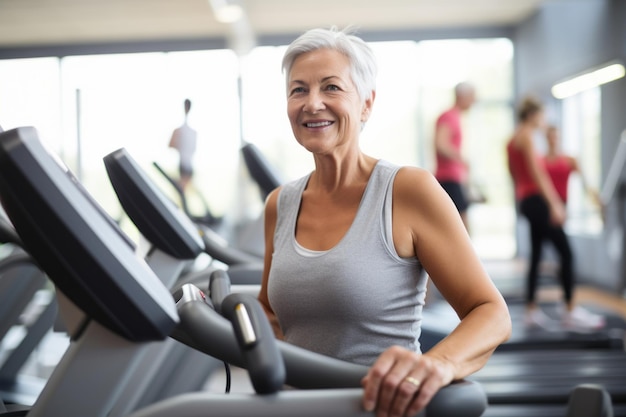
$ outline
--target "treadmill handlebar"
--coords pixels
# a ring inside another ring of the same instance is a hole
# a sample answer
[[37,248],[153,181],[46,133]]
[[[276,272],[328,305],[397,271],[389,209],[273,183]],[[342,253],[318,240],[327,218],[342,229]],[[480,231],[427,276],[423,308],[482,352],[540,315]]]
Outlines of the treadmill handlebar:
[[284,363],[277,346],[273,331],[262,308],[256,299],[248,294],[235,294],[227,295],[222,304],[222,312],[231,322],[252,384],[256,392],[260,394],[272,394],[278,392],[284,384],[286,376]]
[[[245,368],[245,361],[241,353],[232,327],[228,321],[204,302],[191,301],[177,303],[180,323],[171,336],[193,348],[233,365]],[[310,390],[320,389],[361,388],[361,378],[366,375],[368,368],[364,366],[350,363],[302,349],[296,346],[277,340],[276,343],[283,358],[286,371],[285,383],[295,388]],[[464,380],[455,382],[439,391],[428,405],[425,415],[433,417],[470,416],[481,416],[487,406],[487,397],[481,385],[473,381]]]
[[[178,300],[177,305],[180,321],[175,330],[171,333],[171,337],[211,356],[239,367],[245,368],[245,362],[240,352],[238,344],[230,322],[218,313],[206,302]],[[278,340],[277,344],[284,361],[287,372],[286,384],[301,389],[344,388],[360,387],[360,381],[366,373],[368,368],[364,366],[350,363],[312,352]]]
[[223,239],[219,234],[209,228],[201,224],[197,224],[201,237],[203,241],[206,253],[213,258],[228,265],[242,265],[263,263],[263,259],[234,247],[228,245],[228,242]]

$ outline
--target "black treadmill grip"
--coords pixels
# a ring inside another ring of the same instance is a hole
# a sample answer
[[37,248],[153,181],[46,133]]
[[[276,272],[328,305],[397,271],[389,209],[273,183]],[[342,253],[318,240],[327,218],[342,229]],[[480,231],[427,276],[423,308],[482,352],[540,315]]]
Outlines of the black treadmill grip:
[[278,392],[285,383],[286,375],[285,365],[279,350],[271,327],[258,301],[253,297],[247,294],[231,294],[222,301],[222,312],[232,323],[236,338],[253,386],[256,392],[260,394],[270,394]]
[[229,276],[225,270],[217,269],[211,273],[209,280],[209,287],[208,289],[209,297],[215,309],[218,313],[223,314],[222,305],[223,300],[231,293],[230,288],[230,284],[231,284]]

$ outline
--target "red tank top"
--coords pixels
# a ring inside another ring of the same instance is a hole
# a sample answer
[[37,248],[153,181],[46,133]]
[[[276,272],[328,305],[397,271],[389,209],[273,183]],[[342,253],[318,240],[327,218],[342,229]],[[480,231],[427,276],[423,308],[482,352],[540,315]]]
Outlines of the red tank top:
[[[460,183],[464,182],[467,175],[467,170],[464,164],[456,160],[450,160],[436,152],[436,165],[435,176],[438,181],[452,181]],[[450,130],[451,136],[451,144],[457,151],[461,151],[462,143],[461,116],[460,110],[455,107],[441,114],[436,123],[436,126],[447,125]]]
[[573,167],[568,157],[562,155],[555,158],[550,158],[544,157],[542,160],[547,172],[549,175],[557,192],[564,203],[567,202],[568,181],[570,175],[573,171]]
[[507,145],[507,149],[509,168],[513,180],[516,200],[520,201],[526,197],[540,193],[540,189],[533,179],[523,153],[521,149],[517,148],[512,140],[510,140]]

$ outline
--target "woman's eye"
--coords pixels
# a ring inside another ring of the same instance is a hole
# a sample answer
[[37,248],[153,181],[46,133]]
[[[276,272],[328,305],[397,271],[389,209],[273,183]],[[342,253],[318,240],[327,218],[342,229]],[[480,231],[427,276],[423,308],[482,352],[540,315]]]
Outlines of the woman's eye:
[[333,91],[338,91],[341,89],[336,85],[329,85],[325,88],[328,90]]
[[302,87],[296,87],[292,89],[291,92],[292,95],[295,94],[301,93],[305,91],[306,90]]

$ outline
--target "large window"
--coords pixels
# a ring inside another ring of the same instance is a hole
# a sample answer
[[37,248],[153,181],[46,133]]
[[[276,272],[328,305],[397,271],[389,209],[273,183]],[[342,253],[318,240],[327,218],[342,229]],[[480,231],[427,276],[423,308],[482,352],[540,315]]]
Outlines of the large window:
[[602,221],[600,209],[584,188],[583,177],[587,184],[588,188],[597,192],[600,190],[601,170],[600,144],[601,130],[600,112],[601,108],[600,87],[595,87],[564,99],[562,103],[562,147],[564,152],[575,157],[579,163],[582,175],[572,175],[568,191],[568,220],[566,226],[569,232],[577,234],[597,234],[602,232]]
[[52,151],[59,152],[63,151],[61,142],[60,79],[59,61],[55,58],[40,58],[34,59],[0,60],[0,125],[6,130],[20,126],[35,126],[41,135],[46,138],[45,143]]
[[231,202],[219,196],[231,196],[228,190],[234,187],[239,136],[239,123],[237,89],[238,61],[231,51],[209,51],[205,52],[136,54],[68,57],[62,60],[64,101],[65,149],[71,150],[71,155],[80,155],[80,165],[74,161],[67,162],[77,169],[87,189],[99,194],[101,203],[112,210],[116,203],[114,193],[106,193],[108,180],[103,169],[101,157],[123,146],[151,173],[155,172],[150,165],[155,160],[173,176],[177,177],[177,155],[168,145],[171,132],[183,122],[183,100],[188,97],[192,102],[188,123],[198,131],[198,149],[195,156],[195,168],[194,187],[205,195],[212,209],[218,214],[224,212]]
[[[215,215],[222,215],[232,207],[235,194],[240,134],[238,88],[239,63],[234,53],[228,50],[190,52],[107,55],[0,61],[0,126],[6,129],[30,124],[37,128],[44,143],[61,157],[105,209],[115,218],[122,218],[122,212],[108,180],[102,161],[103,156],[121,147],[127,148],[130,153],[173,199],[177,196],[151,165],[155,160],[176,178],[178,160],[175,151],[167,147],[171,132],[183,122],[183,100],[188,97],[193,102],[188,122],[198,131],[198,148],[195,158],[196,175],[194,181],[195,195],[203,195]],[[195,198],[191,197],[192,208],[203,208]]]

